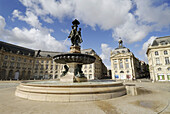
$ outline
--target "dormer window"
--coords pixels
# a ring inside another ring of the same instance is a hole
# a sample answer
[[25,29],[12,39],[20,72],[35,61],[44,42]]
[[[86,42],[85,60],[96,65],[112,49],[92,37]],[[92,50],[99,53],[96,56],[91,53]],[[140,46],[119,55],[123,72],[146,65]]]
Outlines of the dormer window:
[[155,55],[159,55],[158,51],[155,51]]
[[161,41],[160,44],[163,45],[167,45],[167,42],[163,41]]

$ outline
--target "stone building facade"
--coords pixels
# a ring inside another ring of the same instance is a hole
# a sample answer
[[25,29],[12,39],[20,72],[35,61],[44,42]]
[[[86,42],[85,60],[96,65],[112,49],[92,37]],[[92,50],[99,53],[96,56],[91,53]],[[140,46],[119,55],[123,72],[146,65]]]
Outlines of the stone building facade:
[[96,53],[93,49],[85,49],[80,51],[82,52],[80,53],[88,54],[94,56],[96,58],[95,62],[91,64],[83,65],[83,68],[82,69],[86,77],[90,80],[96,79],[100,79],[104,78],[107,74],[107,69],[103,62],[102,61],[102,60]]
[[[63,64],[59,64],[54,62],[53,60],[53,56],[63,53],[64,52],[56,52],[46,51],[34,50],[26,48],[11,44],[0,41],[0,80],[8,80],[13,79],[17,80],[40,79],[53,79],[60,78],[60,74],[61,75],[63,70],[64,70],[63,66],[65,66]],[[92,55],[96,57],[96,59],[95,63],[88,65],[83,65],[83,70],[88,79],[97,79],[102,77],[105,71],[105,68],[107,72],[107,69],[103,63],[100,58],[95,52],[95,51],[91,49],[86,49],[88,50],[82,50],[82,53],[84,53]]]
[[145,77],[147,77],[149,74],[148,68],[146,63],[142,61],[141,62],[138,58],[137,59],[134,55],[129,49],[123,46],[123,41],[121,40],[119,40],[119,47],[112,51],[111,52],[110,61],[111,59],[111,65],[112,79],[123,80],[129,80]]
[[150,76],[153,81],[170,81],[170,36],[166,36],[164,37],[160,37],[155,39],[152,44],[149,44],[146,54],[147,54],[149,66]]

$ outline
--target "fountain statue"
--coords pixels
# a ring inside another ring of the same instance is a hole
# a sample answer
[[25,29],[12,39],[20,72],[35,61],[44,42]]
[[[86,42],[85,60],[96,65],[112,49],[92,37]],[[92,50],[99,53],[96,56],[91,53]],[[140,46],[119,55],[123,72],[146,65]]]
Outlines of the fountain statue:
[[53,57],[55,62],[57,63],[66,64],[64,67],[65,71],[63,72],[61,76],[60,81],[65,82],[86,82],[87,80],[87,79],[84,74],[82,70],[82,65],[86,64],[90,64],[95,62],[95,57],[87,54],[81,54],[81,47],[80,45],[83,41],[81,37],[81,29],[80,27],[78,32],[77,30],[78,26],[80,23],[76,18],[72,23],[73,24],[72,29],[68,37],[69,39],[70,37],[71,41],[72,44],[70,48],[70,52],[68,53],[57,55]]
[[56,63],[64,64],[64,70],[60,77],[60,81],[56,80],[34,81],[27,81],[21,82],[19,86],[18,85],[15,94],[16,96],[30,100],[47,101],[65,102],[86,101],[103,100],[121,96],[126,94],[126,90],[122,82],[116,82],[112,80],[107,81],[107,80],[103,81],[97,80],[88,81],[84,74],[82,70],[82,65],[86,64],[90,64],[94,63],[96,58],[93,56],[86,54],[82,54],[81,51],[81,47],[80,45],[83,41],[81,35],[81,29],[80,27],[78,32],[77,30],[78,26],[80,23],[79,21],[75,19],[72,23],[73,24],[72,29],[68,37],[69,38],[70,38],[72,44],[70,48],[70,52],[54,56],[53,58]]

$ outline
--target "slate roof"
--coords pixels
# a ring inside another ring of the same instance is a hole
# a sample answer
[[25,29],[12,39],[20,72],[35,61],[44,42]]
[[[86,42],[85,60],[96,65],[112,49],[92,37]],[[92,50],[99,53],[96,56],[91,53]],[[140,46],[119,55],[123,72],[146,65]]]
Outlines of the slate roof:
[[157,38],[153,41],[152,46],[165,45],[170,44],[170,36],[164,36],[166,37],[161,37]]
[[[43,51],[36,50],[35,51],[35,56],[38,57],[53,57],[59,54],[62,54],[67,52],[61,52],[47,51]],[[38,54],[37,56],[38,52],[39,51],[39,56]]]
[[19,46],[12,44],[11,44],[4,42],[0,41],[0,49],[2,49],[6,51],[7,52],[11,52],[17,54],[26,55],[30,56],[34,56],[35,52],[34,50]]

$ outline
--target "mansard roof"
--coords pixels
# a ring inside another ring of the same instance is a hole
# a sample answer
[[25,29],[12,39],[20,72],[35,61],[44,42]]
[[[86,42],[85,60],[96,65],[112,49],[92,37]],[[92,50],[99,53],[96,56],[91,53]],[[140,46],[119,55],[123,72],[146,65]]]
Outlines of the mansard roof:
[[[7,52],[9,52],[22,55],[26,55],[34,57],[51,57],[55,56],[59,54],[68,53],[66,52],[62,52],[48,51],[34,50],[23,47],[8,43],[1,41],[0,42],[0,50],[2,49],[6,51]],[[90,49],[85,49],[81,50],[81,53],[86,54],[96,54],[96,53],[93,49],[89,48]]]
[[165,45],[170,44],[170,36],[164,36],[166,37],[161,37],[157,38],[153,41],[152,46]]
[[96,54],[96,53],[93,49],[89,48],[90,49],[85,49],[81,50],[81,53],[86,54]]
[[35,52],[34,50],[23,47],[8,43],[0,41],[0,49],[2,49],[6,51],[7,52],[9,52],[22,55],[34,56]]
[[53,57],[59,54],[62,54],[67,52],[61,52],[47,51],[35,50],[35,56],[38,57]]

